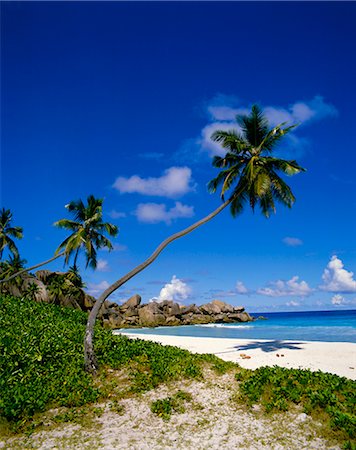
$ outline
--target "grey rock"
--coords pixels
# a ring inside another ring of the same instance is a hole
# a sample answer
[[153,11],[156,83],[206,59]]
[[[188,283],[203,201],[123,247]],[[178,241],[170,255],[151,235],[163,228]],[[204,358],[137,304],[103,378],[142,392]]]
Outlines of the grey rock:
[[181,314],[184,315],[192,313],[200,313],[200,311],[198,307],[194,304],[181,308]]
[[128,299],[122,306],[121,304],[121,310],[125,310],[129,308],[135,308],[139,306],[141,302],[141,296],[137,294]]
[[200,306],[200,311],[201,311],[205,314],[212,315],[221,313],[221,310],[219,306],[211,302],[212,303],[203,304],[205,305]]
[[220,312],[223,313],[231,313],[234,311],[234,307],[222,301],[218,300],[214,300],[210,303],[220,308]]

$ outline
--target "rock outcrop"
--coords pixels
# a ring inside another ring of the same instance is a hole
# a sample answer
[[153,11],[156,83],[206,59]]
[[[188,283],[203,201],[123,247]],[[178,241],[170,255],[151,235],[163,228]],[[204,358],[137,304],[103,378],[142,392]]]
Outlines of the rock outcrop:
[[246,322],[254,320],[245,310],[242,306],[235,307],[219,300],[215,300],[201,306],[194,305],[182,306],[171,300],[166,300],[162,302],[151,302],[141,306],[141,296],[135,295],[122,305],[114,305],[108,301],[104,302],[100,312],[100,317],[105,327],[110,328],[125,328],[188,325],[197,324],[220,323]]
[[[199,306],[195,304],[187,306],[181,306],[172,300],[166,300],[162,302],[151,302],[147,304],[142,304],[140,295],[134,295],[122,305],[106,300],[100,309],[98,317],[105,327],[112,329],[123,328],[169,326],[216,323],[248,322],[254,319],[246,312],[242,306],[235,307],[219,300],[214,300],[209,303]],[[97,300],[83,291],[83,283],[79,274],[73,271],[63,272],[53,272],[46,270],[39,270],[34,274],[24,273],[19,277],[8,282],[0,285],[0,292],[7,293],[17,297],[25,297],[38,302],[51,303],[84,311],[90,311]]]

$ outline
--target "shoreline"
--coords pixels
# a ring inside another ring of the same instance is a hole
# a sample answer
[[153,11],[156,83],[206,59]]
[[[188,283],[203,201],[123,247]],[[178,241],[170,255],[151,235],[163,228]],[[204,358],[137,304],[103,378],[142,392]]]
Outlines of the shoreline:
[[164,345],[170,345],[179,347],[195,353],[211,353],[224,360],[236,362],[242,367],[253,370],[263,366],[272,366],[276,365],[281,367],[299,369],[306,369],[331,373],[351,379],[356,381],[356,343],[291,340],[241,339],[179,336],[147,334],[124,333],[117,331],[113,334],[121,334],[128,337],[158,342]]

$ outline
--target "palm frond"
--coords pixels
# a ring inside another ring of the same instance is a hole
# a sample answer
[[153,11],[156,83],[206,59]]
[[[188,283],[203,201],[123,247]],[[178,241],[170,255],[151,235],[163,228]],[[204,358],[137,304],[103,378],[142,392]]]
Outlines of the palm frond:
[[307,170],[302,167],[294,160],[285,160],[271,157],[267,157],[266,162],[270,165],[272,169],[278,170],[282,172],[287,175],[291,176],[297,174],[301,172],[305,172]]
[[244,136],[247,141],[254,147],[258,147],[268,132],[268,122],[263,114],[261,109],[257,105],[253,105],[251,111],[251,115],[237,115],[236,119],[242,130]]

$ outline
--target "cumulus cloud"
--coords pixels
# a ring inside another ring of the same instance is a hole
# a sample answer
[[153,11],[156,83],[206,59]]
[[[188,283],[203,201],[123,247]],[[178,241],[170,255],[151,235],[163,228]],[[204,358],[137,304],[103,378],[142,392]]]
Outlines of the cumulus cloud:
[[343,302],[344,304],[344,297],[339,294],[337,294],[332,297],[331,302],[332,304],[337,306],[342,304]]
[[288,302],[287,301],[286,306],[292,307],[295,307],[300,306],[300,302],[299,302],[295,300],[292,300]]
[[311,294],[313,291],[308,285],[305,281],[299,281],[299,276],[293,276],[290,280],[286,281],[280,280],[270,283],[268,287],[258,289],[256,294],[264,295],[272,297],[295,296],[305,297]]
[[287,246],[294,247],[303,245],[303,241],[298,238],[292,237],[286,237],[282,239],[283,243],[287,245]]
[[199,143],[203,149],[209,152],[211,156],[217,155],[222,156],[226,154],[226,149],[223,149],[219,143],[214,142],[211,138],[212,134],[217,130],[230,131],[236,130],[238,133],[240,130],[240,128],[236,122],[227,123],[225,122],[215,122],[205,126],[202,130],[200,140],[199,138]]
[[164,171],[161,177],[154,178],[156,177],[141,178],[137,174],[127,178],[123,177],[118,177],[114,183],[113,187],[118,190],[121,194],[126,193],[138,193],[143,195],[158,196],[173,198],[181,196],[193,190],[191,169],[187,167],[172,167]]
[[248,292],[248,290],[243,283],[244,282],[238,281],[236,283],[235,289],[237,294],[247,294]]
[[107,260],[101,259],[99,258],[97,262],[97,265],[96,270],[100,272],[105,272],[109,270],[109,265]]
[[139,221],[142,222],[156,224],[154,223],[164,222],[169,225],[174,220],[180,218],[188,218],[194,216],[194,208],[191,206],[185,205],[180,202],[176,202],[174,207],[167,209],[167,206],[164,204],[150,203],[140,203],[134,213]]
[[272,127],[284,122],[293,123],[305,123],[312,120],[320,120],[329,116],[338,116],[338,111],[334,106],[325,102],[323,96],[315,96],[312,100],[304,102],[297,102],[293,104],[288,108],[284,108],[269,106],[263,109]]
[[246,108],[233,108],[229,106],[219,106],[212,105],[208,106],[208,111],[211,115],[212,119],[220,121],[235,121],[236,116],[239,115],[244,115],[249,113],[250,111]]
[[[211,141],[211,136],[215,130],[234,130],[241,131],[235,119],[236,115],[248,114],[251,109],[242,106],[236,107],[237,98],[219,95],[206,105],[206,110],[209,116],[210,122],[201,130],[201,135],[197,141],[201,148],[206,151],[212,156],[217,155],[221,156],[225,154],[225,150],[219,145]],[[316,96],[308,101],[298,101],[286,108],[275,106],[267,106],[263,108],[264,113],[268,119],[270,126],[275,126],[285,122],[289,124],[297,123],[302,124],[308,123],[314,120],[320,120],[326,117],[335,116],[339,113],[334,106],[325,102],[324,98],[320,96]],[[287,135],[289,146],[294,149],[299,146],[305,147],[307,143],[305,139],[298,137],[294,134]]]
[[101,293],[109,287],[111,285],[105,280],[104,280],[99,283],[88,283],[88,289],[87,291],[89,294],[94,296]]
[[126,217],[126,213],[117,211],[115,209],[111,210],[108,214],[111,218],[115,219],[122,218]]
[[176,275],[173,275],[171,282],[166,284],[161,290],[159,295],[157,298],[151,299],[156,301],[161,302],[165,300],[170,300],[181,301],[185,300],[190,296],[192,291],[190,287],[183,281],[176,277]]
[[323,290],[330,292],[347,293],[356,292],[356,282],[353,278],[353,272],[344,269],[344,264],[336,255],[332,256],[332,257],[322,275],[323,283],[320,287]]

